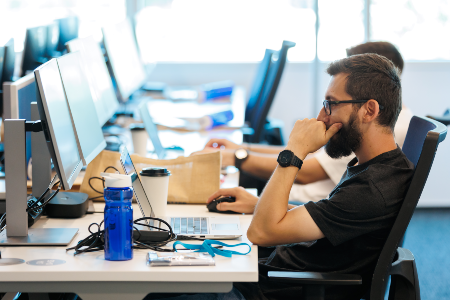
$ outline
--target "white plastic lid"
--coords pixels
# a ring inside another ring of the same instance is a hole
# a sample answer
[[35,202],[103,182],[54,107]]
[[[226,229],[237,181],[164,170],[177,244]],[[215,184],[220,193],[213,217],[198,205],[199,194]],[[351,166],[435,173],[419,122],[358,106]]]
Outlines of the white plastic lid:
[[119,188],[130,187],[132,186],[132,182],[131,175],[126,175],[114,173],[102,173],[100,174],[105,180],[105,187],[110,187]]

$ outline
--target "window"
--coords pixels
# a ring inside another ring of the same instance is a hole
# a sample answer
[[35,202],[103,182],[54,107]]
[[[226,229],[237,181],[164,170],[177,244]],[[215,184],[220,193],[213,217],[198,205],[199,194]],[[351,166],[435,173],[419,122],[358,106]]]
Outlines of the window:
[[346,49],[350,47],[364,42],[365,29],[364,26],[364,0],[343,0],[339,1],[331,0],[319,0],[319,17],[318,50],[318,58],[323,61],[331,61],[346,57]]
[[289,61],[310,61],[314,59],[315,53],[315,13],[313,9],[314,0],[175,0],[173,1],[147,1],[152,4],[141,10],[137,17],[136,28],[136,33],[143,57],[146,62],[158,61],[189,62],[224,62],[257,61],[262,59],[266,48],[279,50],[283,40],[295,41],[298,45],[289,51]]
[[371,24],[372,40],[381,40],[388,41],[396,45],[402,54],[405,60],[450,60],[450,5],[449,1],[441,0],[429,0],[425,1],[421,0],[372,0],[370,9],[371,15]]
[[69,15],[77,15],[80,20],[79,37],[94,35],[99,41],[101,38],[101,27],[108,23],[117,22],[125,18],[126,14],[125,5],[125,0],[21,0],[2,0],[0,3],[0,29],[0,46],[13,37],[15,40],[15,47],[16,51],[22,51],[24,42],[26,29],[47,24],[55,19],[63,18]]

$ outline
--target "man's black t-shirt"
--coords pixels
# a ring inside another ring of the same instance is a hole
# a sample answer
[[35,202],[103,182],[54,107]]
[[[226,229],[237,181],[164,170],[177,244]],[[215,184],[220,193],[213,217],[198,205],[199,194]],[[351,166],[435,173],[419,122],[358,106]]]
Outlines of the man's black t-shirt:
[[[260,277],[258,283],[236,283],[235,286],[239,289],[246,299],[299,299],[301,292],[301,286],[290,284],[283,284],[267,281],[267,271],[276,270],[292,270],[360,274],[363,278],[363,285],[354,287],[336,287],[330,288],[326,291],[327,299],[359,299],[368,287],[378,258],[397,215],[413,175],[414,167],[399,148],[384,153],[360,165],[356,165],[357,159],[353,159],[348,165],[347,169],[339,183],[330,194],[328,199],[317,202],[309,202],[304,205],[325,237],[319,240],[290,245],[279,246],[272,248],[269,256],[260,259],[259,268]],[[269,248],[260,247],[261,253],[266,252]]]

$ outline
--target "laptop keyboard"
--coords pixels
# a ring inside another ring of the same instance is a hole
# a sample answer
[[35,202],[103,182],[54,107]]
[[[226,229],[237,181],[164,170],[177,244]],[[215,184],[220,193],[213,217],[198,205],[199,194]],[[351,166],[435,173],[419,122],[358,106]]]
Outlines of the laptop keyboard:
[[175,217],[171,219],[171,223],[172,229],[175,234],[209,234],[207,218],[205,217]]

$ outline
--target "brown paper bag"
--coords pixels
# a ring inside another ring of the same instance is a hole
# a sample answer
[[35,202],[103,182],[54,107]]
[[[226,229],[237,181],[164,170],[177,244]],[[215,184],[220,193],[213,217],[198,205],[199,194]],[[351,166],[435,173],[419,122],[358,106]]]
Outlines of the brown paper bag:
[[[220,188],[220,181],[221,156],[219,152],[215,152],[185,157],[179,157],[175,159],[165,160],[150,159],[133,154],[131,157],[138,174],[143,168],[150,167],[163,167],[168,169],[172,173],[169,180],[168,203],[175,203],[204,204],[209,196]],[[118,169],[121,174],[124,174],[123,169],[120,163],[120,153],[104,150],[88,165],[84,179],[79,191],[88,194],[90,198],[101,196],[101,195],[93,190],[89,184],[89,178],[96,177],[100,177],[100,173],[104,171],[108,166],[113,166]],[[103,191],[102,181],[98,179],[92,179],[91,184],[93,188],[99,191]],[[102,196],[95,200],[103,201]],[[106,172],[115,172],[111,169]]]

